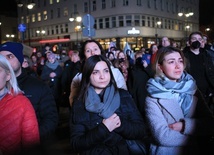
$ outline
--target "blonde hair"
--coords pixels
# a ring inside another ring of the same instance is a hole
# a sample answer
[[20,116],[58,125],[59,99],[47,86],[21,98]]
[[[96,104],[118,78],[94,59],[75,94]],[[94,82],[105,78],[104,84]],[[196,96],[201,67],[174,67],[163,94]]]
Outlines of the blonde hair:
[[20,88],[18,86],[17,80],[14,72],[9,62],[4,56],[0,55],[0,67],[4,69],[7,74],[10,74],[10,80],[6,82],[6,87],[11,94],[16,95],[21,92]]

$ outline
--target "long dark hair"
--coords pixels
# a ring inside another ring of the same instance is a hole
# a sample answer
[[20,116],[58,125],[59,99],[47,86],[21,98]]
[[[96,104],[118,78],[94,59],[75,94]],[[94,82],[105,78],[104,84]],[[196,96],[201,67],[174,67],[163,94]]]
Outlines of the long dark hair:
[[110,63],[105,56],[101,55],[96,55],[92,56],[85,61],[85,64],[83,69],[82,76],[80,91],[78,98],[78,99],[82,99],[84,100],[88,89],[91,83],[90,82],[90,77],[93,71],[95,66],[98,62],[103,61],[107,64],[110,74],[111,80],[110,78],[110,83],[108,84],[113,84],[113,85],[115,88],[116,91],[117,87],[117,86],[111,70],[111,65]]
[[94,40],[87,40],[84,42],[83,43],[79,54],[82,61],[86,60],[85,59],[85,53],[84,55],[85,47],[88,43],[96,43],[100,49],[101,53],[101,55],[105,55],[105,51],[104,51],[102,46],[98,41]]
[[82,71],[86,60],[85,53],[85,48],[88,43],[96,43],[98,46],[101,52],[102,53],[100,54],[105,56],[105,52],[102,46],[98,41],[94,40],[85,40],[87,41],[83,42],[81,49],[79,53],[79,54],[81,61],[81,73]]

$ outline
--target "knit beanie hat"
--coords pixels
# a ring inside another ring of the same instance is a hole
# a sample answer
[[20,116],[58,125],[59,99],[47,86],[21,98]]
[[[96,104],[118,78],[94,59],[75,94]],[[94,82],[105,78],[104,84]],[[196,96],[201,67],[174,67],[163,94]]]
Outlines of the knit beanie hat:
[[24,60],[23,51],[23,45],[21,43],[11,42],[6,42],[0,45],[0,52],[3,51],[8,51],[14,54],[20,63],[21,64],[22,64]]

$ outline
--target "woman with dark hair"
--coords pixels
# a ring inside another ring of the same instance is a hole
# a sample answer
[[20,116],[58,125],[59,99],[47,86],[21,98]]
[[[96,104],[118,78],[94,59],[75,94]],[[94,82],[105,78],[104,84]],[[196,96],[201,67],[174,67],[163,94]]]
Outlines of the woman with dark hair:
[[151,55],[151,59],[150,57],[151,61],[150,59],[151,64],[154,64],[155,59],[158,49],[158,48],[157,44],[151,44],[150,49],[149,47],[149,52]]
[[[95,40],[86,40],[83,44],[80,52],[80,56],[82,63],[82,69],[84,65],[86,60],[90,57],[94,55],[103,55],[105,58],[105,53],[100,43]],[[80,82],[82,78],[82,74],[81,73],[77,73],[75,77],[73,79],[71,85],[71,92],[69,98],[70,106],[71,104],[71,107],[75,97],[77,97],[78,91],[79,93]],[[113,65],[111,65],[111,69],[113,73],[118,88],[122,88],[126,90],[127,90],[127,88],[125,80],[122,74],[118,68],[113,67]]]
[[71,144],[72,150],[81,154],[95,155],[100,154],[111,155],[130,154],[126,143],[126,139],[143,139],[145,135],[145,127],[144,122],[141,115],[136,107],[135,103],[130,95],[127,90],[118,89],[111,70],[111,64],[104,56],[100,55],[95,55],[86,60],[83,70],[80,91],[78,98],[74,102],[71,111],[70,134],[71,132]]

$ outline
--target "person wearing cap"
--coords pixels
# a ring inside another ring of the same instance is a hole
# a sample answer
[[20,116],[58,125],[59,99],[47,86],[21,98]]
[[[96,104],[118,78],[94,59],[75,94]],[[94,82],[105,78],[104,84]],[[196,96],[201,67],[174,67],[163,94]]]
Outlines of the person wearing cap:
[[35,110],[39,126],[40,137],[41,143],[45,143],[54,134],[58,124],[58,114],[56,104],[51,89],[43,82],[37,78],[34,77],[27,74],[27,72],[22,68],[22,64],[24,59],[23,52],[23,46],[21,43],[13,42],[6,42],[0,45],[0,54],[7,58],[7,59],[10,63],[13,69],[17,79],[19,87],[23,91],[25,96],[30,100]]
[[61,68],[60,64],[56,58],[56,55],[54,53],[50,53],[47,58],[46,64],[44,65],[40,78],[41,79],[46,83],[48,84],[52,91],[54,96],[58,111],[59,113],[59,105],[61,93],[60,88],[61,88],[60,81],[61,76],[63,71],[62,66]]

